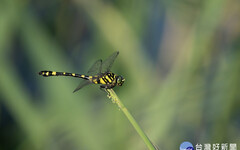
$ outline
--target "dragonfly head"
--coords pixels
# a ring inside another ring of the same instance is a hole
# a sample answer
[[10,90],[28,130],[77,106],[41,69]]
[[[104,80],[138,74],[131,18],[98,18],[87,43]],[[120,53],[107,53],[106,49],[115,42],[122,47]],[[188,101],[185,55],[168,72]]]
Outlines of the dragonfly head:
[[125,79],[121,76],[117,76],[117,84],[118,86],[122,86],[123,82],[124,84]]

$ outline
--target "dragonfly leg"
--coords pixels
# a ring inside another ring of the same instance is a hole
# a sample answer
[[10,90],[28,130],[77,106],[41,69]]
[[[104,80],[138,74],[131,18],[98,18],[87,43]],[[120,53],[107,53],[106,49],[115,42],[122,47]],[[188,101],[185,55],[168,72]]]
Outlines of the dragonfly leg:
[[107,93],[107,97],[110,97],[110,94],[107,89],[110,89],[111,88],[110,85],[101,85],[100,88],[100,90],[105,91]]
[[100,86],[100,90],[105,92],[106,90],[106,88]]

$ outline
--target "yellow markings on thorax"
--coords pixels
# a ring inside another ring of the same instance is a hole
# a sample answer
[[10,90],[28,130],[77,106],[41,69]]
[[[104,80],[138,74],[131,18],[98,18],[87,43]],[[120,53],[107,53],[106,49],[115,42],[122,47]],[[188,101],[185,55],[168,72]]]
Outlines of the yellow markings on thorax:
[[112,83],[112,81],[107,74],[105,77],[109,82],[110,83]]
[[56,76],[56,72],[52,72],[52,75],[55,76]]
[[82,78],[86,77],[84,76],[86,75],[81,75]]
[[75,73],[72,73],[72,76],[75,76]]
[[116,76],[111,73],[108,73],[107,76],[112,80],[114,80],[114,76]]
[[63,75],[66,75],[66,72],[63,72]]
[[100,84],[106,84],[106,82],[102,79],[104,78],[100,78]]
[[49,72],[46,72],[46,76],[49,76]]

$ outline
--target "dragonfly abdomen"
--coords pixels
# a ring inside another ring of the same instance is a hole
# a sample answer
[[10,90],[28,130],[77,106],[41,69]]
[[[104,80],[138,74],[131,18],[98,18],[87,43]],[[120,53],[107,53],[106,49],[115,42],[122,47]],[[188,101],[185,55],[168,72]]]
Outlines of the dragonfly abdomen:
[[83,75],[74,73],[62,72],[48,71],[41,71],[40,70],[39,75],[45,76],[43,77],[56,76],[69,76],[73,77],[80,78],[88,80],[92,77],[91,76]]

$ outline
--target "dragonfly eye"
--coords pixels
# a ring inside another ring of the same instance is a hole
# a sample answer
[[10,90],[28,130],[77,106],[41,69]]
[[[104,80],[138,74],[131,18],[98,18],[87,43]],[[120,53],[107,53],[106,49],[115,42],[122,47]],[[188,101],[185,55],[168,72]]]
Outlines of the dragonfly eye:
[[117,80],[117,84],[118,86],[122,86],[122,84],[123,84],[125,80],[122,76],[118,76]]

